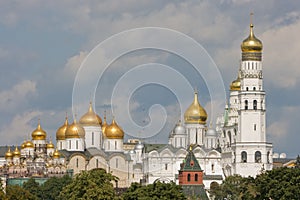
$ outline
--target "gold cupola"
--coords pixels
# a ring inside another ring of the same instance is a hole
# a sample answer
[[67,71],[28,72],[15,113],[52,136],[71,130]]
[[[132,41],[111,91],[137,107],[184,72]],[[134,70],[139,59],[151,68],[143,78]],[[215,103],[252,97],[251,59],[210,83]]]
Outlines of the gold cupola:
[[30,141],[28,141],[30,140],[26,141],[25,146],[25,148],[34,148],[34,144]]
[[67,139],[74,138],[84,138],[85,136],[85,132],[82,126],[76,122],[76,119],[74,119],[74,122],[70,125],[67,127],[65,134],[65,138]]
[[101,126],[102,122],[102,120],[94,111],[92,106],[92,102],[90,102],[88,112],[86,113],[80,118],[79,123],[84,126]]
[[37,128],[32,132],[32,139],[35,140],[45,140],[47,135],[45,131],[41,128],[40,121],[39,119],[38,124]]
[[120,128],[122,127],[119,127],[114,118],[112,122],[108,127],[105,128],[105,136],[110,139],[123,139],[124,137],[124,131]]
[[252,20],[252,16],[253,14],[251,12],[250,27],[250,33],[248,37],[244,40],[243,41],[241,45],[242,55],[242,61],[261,61],[262,59],[262,53],[263,45],[261,41],[257,38],[256,38],[254,34]]
[[230,90],[233,91],[240,91],[241,87],[241,83],[240,74],[239,74],[236,80],[232,81],[232,83],[230,85]]
[[13,156],[13,151],[12,153],[10,147],[8,147],[8,149],[6,153],[5,154],[5,159],[11,159]]
[[57,148],[56,148],[53,154],[53,158],[56,159],[60,158],[60,154]]
[[56,140],[65,140],[65,136],[66,130],[68,126],[68,117],[66,116],[64,124],[60,127],[58,129],[56,133]]
[[196,91],[194,94],[194,100],[193,102],[186,111],[184,115],[185,123],[190,124],[206,124],[207,114],[205,110],[200,104],[198,100],[198,94]]
[[14,158],[15,157],[20,157],[21,155],[19,150],[17,146],[16,147],[13,153]]
[[47,143],[46,148],[49,149],[54,149],[55,148],[54,145],[51,140],[49,141],[51,142]]
[[26,147],[26,143],[27,141],[25,139],[24,141],[21,145],[21,149],[27,148]]
[[104,121],[101,128],[102,128],[103,137],[104,135],[106,138],[106,129],[108,126],[106,119],[106,112],[104,115]]
[[256,38],[254,34],[253,27],[254,27],[252,23],[250,25],[250,33],[248,37],[242,42],[241,47],[242,52],[261,52],[263,48],[262,42],[258,39]]

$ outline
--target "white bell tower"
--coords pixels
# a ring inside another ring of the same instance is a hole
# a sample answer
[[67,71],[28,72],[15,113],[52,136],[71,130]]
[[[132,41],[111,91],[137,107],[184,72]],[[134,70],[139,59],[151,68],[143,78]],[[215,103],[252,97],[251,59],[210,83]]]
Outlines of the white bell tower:
[[239,105],[237,109],[238,111],[238,133],[236,138],[236,142],[232,146],[234,157],[233,169],[235,174],[240,174],[244,176],[255,176],[263,171],[272,169],[272,144],[266,142],[266,115],[265,92],[263,88],[262,61],[262,52],[263,46],[261,41],[254,36],[252,21],[250,24],[250,35],[242,43],[241,47],[242,53],[242,59],[240,69],[240,91],[238,91],[238,101]]

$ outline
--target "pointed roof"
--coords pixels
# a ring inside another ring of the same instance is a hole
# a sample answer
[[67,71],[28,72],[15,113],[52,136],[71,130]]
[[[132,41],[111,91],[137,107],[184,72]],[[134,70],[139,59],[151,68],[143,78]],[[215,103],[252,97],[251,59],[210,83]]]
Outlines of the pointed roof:
[[196,158],[193,152],[192,151],[192,147],[190,147],[190,150],[189,148],[188,153],[183,162],[181,166],[181,167],[180,171],[204,171],[201,168],[199,163]]

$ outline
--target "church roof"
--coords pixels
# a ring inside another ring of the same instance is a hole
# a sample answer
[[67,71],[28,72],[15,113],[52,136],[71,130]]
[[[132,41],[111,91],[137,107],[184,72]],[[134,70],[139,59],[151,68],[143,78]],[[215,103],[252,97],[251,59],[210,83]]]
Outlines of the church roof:
[[187,156],[186,157],[181,165],[181,167],[180,171],[202,171],[202,170],[199,163],[196,158],[194,154],[191,149],[188,152]]

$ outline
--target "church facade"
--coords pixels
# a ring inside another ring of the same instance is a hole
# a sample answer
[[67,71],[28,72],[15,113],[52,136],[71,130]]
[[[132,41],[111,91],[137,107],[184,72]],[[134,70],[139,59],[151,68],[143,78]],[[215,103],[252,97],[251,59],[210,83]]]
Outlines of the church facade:
[[[102,168],[118,177],[119,181],[115,183],[115,187],[129,187],[132,182],[140,182],[144,184],[149,184],[158,180],[163,181],[172,181],[179,183],[179,172],[181,164],[190,151],[201,167],[204,189],[209,189],[211,184],[222,182],[226,176],[237,174],[244,176],[255,176],[263,171],[272,169],[272,144],[266,142],[266,111],[265,92],[263,88],[262,61],[262,42],[254,36],[253,25],[250,23],[250,34],[242,43],[241,47],[242,55],[242,60],[238,70],[238,78],[230,84],[230,91],[229,104],[224,108],[224,113],[217,118],[216,127],[207,126],[207,113],[199,102],[197,90],[195,91],[193,101],[184,114],[184,120],[178,122],[174,128],[169,134],[169,140],[167,144],[149,144],[133,139],[128,142],[124,142],[124,132],[114,118],[109,125],[105,115],[103,120],[94,112],[92,103],[90,103],[88,110],[78,121],[75,119],[70,125],[67,116],[64,123],[56,132],[56,148],[46,141],[46,133],[39,124],[37,129],[32,134],[32,141],[27,141],[21,147],[21,152],[16,154],[9,149],[7,151],[5,167],[10,168],[22,165],[29,173],[30,169],[28,159],[45,162],[32,168],[37,169],[37,166],[42,166],[44,171],[64,174],[69,173],[76,174],[84,170],[90,170],[94,168]],[[38,158],[33,159],[33,154]]]

